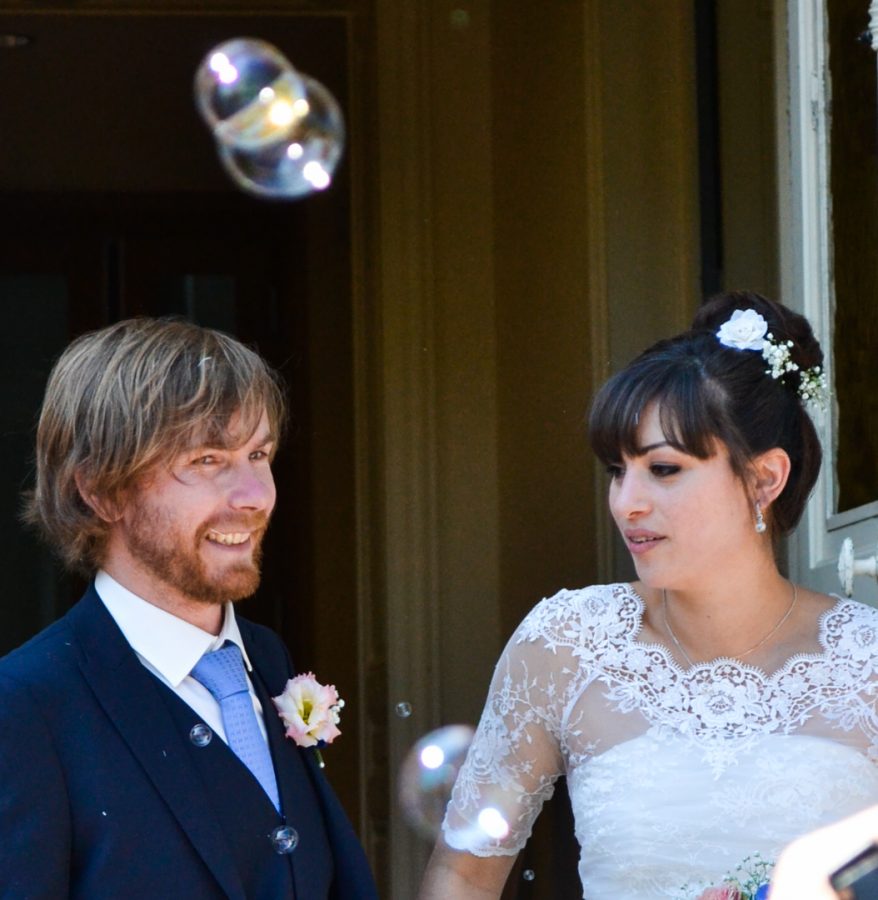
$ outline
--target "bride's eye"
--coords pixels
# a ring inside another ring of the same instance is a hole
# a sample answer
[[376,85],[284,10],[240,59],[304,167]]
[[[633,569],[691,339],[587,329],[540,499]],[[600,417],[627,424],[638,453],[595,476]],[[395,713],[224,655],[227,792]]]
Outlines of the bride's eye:
[[621,464],[616,463],[607,465],[606,470],[607,474],[614,480],[621,478],[624,472],[624,468]]
[[650,466],[650,470],[653,475],[660,478],[664,478],[672,476],[678,473],[681,468],[679,465],[667,464],[661,464],[657,463]]

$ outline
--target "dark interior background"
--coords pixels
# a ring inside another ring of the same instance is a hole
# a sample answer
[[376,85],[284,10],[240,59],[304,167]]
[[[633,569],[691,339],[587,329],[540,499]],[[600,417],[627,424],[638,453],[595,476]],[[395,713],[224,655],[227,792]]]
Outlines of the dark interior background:
[[[0,655],[20,644],[67,610],[81,593],[83,582],[64,573],[47,548],[18,521],[22,491],[32,483],[33,435],[45,382],[54,359],[75,335],[133,315],[180,315],[235,335],[264,355],[285,377],[292,414],[291,427],[274,466],[280,499],[266,546],[263,583],[256,596],[242,603],[242,614],[279,630],[300,668],[329,672],[343,694],[354,689],[357,679],[352,400],[350,179],[345,155],[328,190],[292,203],[252,199],[231,186],[216,156],[213,139],[194,107],[192,85],[199,62],[213,46],[231,37],[254,36],[273,42],[298,68],[324,83],[347,111],[349,42],[347,21],[341,16],[120,14],[0,14],[0,430],[0,501],[7,513],[0,518],[0,563],[11,576],[0,606]],[[359,815],[356,723],[349,717],[346,740],[333,749],[333,781],[354,821]]]

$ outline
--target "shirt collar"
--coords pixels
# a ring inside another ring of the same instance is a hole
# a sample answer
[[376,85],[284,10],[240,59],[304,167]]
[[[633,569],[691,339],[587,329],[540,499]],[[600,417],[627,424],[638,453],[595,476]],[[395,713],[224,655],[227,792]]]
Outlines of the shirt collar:
[[221,648],[227,640],[239,646],[247,671],[253,671],[237,623],[232,603],[224,604],[223,624],[220,633],[216,636],[160,608],[129,591],[101,569],[95,577],[95,590],[134,651],[153,666],[175,689],[205,653]]

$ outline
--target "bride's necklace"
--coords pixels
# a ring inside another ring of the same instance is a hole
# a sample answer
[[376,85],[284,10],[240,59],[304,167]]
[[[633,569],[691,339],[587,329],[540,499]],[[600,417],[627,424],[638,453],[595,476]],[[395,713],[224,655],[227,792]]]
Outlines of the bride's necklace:
[[[792,600],[789,607],[779,621],[752,647],[741,653],[733,654],[732,658],[741,659],[751,654],[761,647],[781,628],[791,615],[797,603],[797,586],[792,582],[793,593]],[[679,652],[685,660],[691,669],[695,664],[686,652],[673,630],[668,618],[667,591],[662,589],[662,608],[665,627]]]

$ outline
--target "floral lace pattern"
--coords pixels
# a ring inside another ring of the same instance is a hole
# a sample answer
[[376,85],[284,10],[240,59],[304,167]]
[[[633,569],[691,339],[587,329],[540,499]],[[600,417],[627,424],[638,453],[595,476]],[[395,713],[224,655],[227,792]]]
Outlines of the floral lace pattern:
[[[683,670],[666,646],[636,641],[645,605],[629,584],[616,584],[562,592],[538,604],[519,626],[499,661],[478,732],[456,783],[443,827],[447,843],[480,855],[515,854],[525,844],[536,816],[559,776],[566,774],[583,855],[579,869],[590,900],[604,896],[656,897],[678,896],[681,883],[709,883],[754,849],[770,855],[789,837],[878,800],[878,718],[875,707],[878,682],[878,612],[859,603],[840,600],[820,618],[820,653],[797,653],[772,675],[735,659],[718,659]],[[486,804],[500,811],[510,828],[507,835],[473,839],[473,824]],[[780,809],[778,820],[768,827],[764,805],[769,801]],[[758,834],[760,847],[747,842]]]

